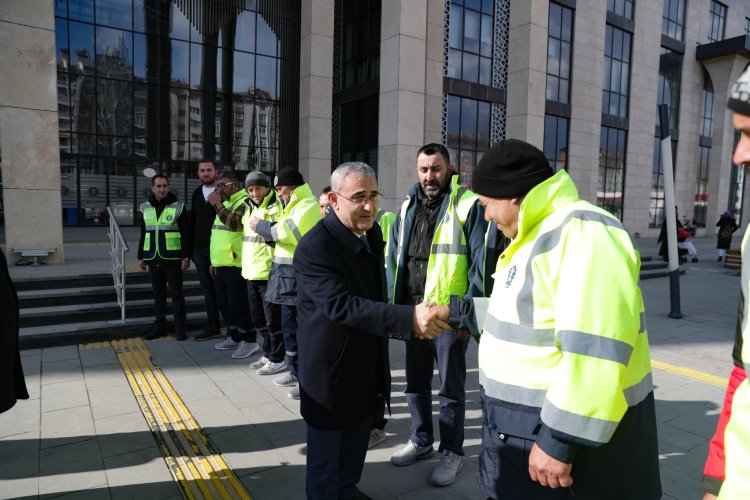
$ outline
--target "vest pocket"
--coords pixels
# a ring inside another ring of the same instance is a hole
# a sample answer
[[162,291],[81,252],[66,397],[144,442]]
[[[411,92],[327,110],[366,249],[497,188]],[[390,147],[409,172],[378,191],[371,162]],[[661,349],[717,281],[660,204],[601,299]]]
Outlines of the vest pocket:
[[151,232],[147,232],[145,233],[143,249],[146,253],[147,252],[151,250]]
[[181,236],[179,232],[165,232],[166,250],[181,250]]

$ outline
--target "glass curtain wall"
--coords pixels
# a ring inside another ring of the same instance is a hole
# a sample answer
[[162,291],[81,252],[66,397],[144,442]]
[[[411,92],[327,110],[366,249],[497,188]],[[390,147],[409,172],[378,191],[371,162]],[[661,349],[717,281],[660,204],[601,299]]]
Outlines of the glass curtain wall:
[[290,34],[298,46],[294,52],[289,33],[299,22],[299,7],[290,1],[277,2],[228,0],[221,3],[150,0],[55,0],[57,79],[64,221],[68,225],[105,224],[104,208],[111,204],[121,224],[138,224],[138,207],[148,193],[140,177],[144,168],[151,167],[169,176],[171,188],[185,201],[198,182],[193,171],[196,161],[209,157],[221,167],[272,172],[279,168],[282,156],[296,155],[297,132],[285,129],[288,119],[282,113],[283,103],[293,110],[299,95],[287,89],[281,73],[298,80],[298,64],[292,76],[288,67],[299,50],[299,29]]
[[574,10],[550,1],[549,12],[547,54],[546,107],[543,147],[545,155],[555,171],[568,168],[568,136],[570,113],[570,90]]

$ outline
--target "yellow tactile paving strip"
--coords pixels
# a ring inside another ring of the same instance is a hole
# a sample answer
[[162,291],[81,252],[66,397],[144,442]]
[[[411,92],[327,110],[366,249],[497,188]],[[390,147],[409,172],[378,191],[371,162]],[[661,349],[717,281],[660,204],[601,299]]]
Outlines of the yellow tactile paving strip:
[[169,470],[179,487],[184,499],[251,499],[250,495],[193,418],[189,410],[160,369],[151,362],[151,354],[142,338],[131,339],[83,345],[79,349],[89,349],[111,346],[115,351],[148,424],[163,454]]
[[670,364],[652,359],[651,362],[652,367],[666,372],[712,385],[725,389],[728,384],[728,379],[723,377],[718,376],[681,366]]

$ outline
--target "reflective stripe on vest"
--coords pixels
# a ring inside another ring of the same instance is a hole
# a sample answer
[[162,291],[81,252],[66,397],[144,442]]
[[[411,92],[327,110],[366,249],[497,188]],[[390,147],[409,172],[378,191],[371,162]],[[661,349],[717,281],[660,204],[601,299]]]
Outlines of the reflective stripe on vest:
[[143,215],[145,232],[142,252],[143,260],[152,260],[158,257],[165,260],[178,260],[182,258],[181,237],[177,221],[182,213],[184,205],[182,202],[175,202],[164,207],[157,220],[156,209],[149,201],[141,203],[139,208]]

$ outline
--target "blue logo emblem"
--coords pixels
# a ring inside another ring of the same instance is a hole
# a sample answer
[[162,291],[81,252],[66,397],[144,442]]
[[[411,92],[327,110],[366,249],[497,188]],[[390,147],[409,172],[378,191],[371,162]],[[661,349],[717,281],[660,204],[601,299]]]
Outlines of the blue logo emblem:
[[505,286],[506,288],[510,287],[516,275],[517,271],[517,269],[515,265],[514,265],[509,269],[508,274],[506,279]]
[[171,222],[173,220],[173,216],[172,215],[168,215],[166,218],[166,220]]

